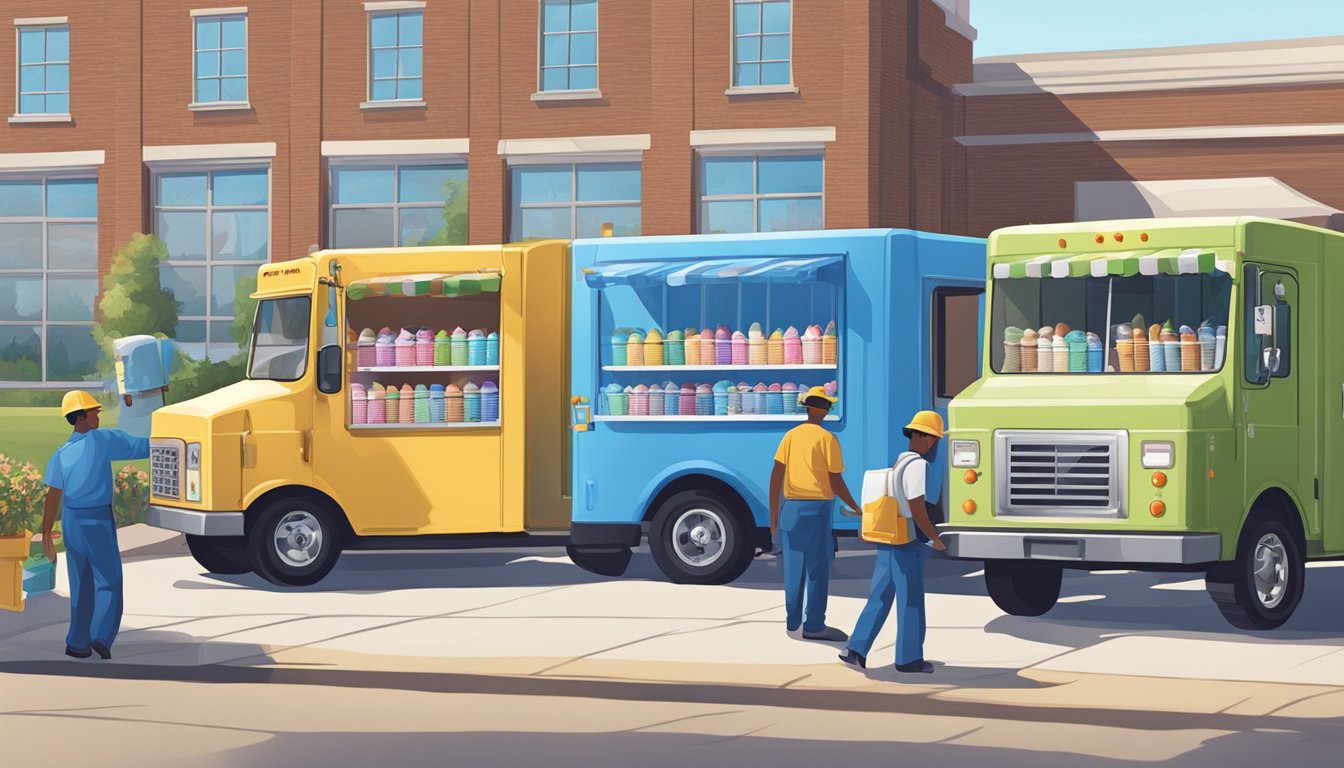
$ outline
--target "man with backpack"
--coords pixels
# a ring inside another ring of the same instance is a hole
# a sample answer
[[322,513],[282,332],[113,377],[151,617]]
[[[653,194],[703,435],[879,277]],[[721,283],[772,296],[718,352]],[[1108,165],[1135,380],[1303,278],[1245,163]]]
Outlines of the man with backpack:
[[866,657],[890,612],[894,598],[896,603],[898,626],[895,665],[897,671],[905,673],[932,673],[935,667],[923,658],[923,645],[926,629],[924,590],[924,570],[925,546],[910,526],[911,522],[927,537],[933,549],[941,551],[945,547],[924,501],[928,463],[944,433],[943,419],[934,411],[920,411],[902,431],[909,440],[909,450],[901,454],[889,476],[891,499],[898,508],[892,533],[882,536],[870,535],[870,510],[865,508],[864,538],[876,542],[876,561],[868,598],[845,652],[839,655],[843,663],[866,669]]

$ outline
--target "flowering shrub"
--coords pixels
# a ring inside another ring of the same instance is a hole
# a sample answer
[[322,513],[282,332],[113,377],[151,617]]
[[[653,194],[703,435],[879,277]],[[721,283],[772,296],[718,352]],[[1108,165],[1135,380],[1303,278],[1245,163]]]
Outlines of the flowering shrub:
[[39,529],[45,494],[41,472],[30,462],[19,463],[0,453],[0,535],[13,535]]
[[116,524],[119,527],[145,522],[150,493],[149,477],[145,472],[131,465],[125,465],[114,476],[114,501],[113,506]]

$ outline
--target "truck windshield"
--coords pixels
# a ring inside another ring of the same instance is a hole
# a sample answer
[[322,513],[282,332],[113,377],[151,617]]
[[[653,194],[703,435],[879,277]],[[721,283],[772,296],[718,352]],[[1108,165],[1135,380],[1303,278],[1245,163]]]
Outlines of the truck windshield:
[[1216,271],[1204,274],[1002,279],[995,282],[991,322],[990,366],[995,373],[1195,373],[1221,370],[1226,354],[1232,278],[1224,272]]
[[284,298],[261,300],[257,306],[250,352],[248,378],[278,381],[295,381],[303,377],[306,369],[311,316],[311,301],[308,295]]

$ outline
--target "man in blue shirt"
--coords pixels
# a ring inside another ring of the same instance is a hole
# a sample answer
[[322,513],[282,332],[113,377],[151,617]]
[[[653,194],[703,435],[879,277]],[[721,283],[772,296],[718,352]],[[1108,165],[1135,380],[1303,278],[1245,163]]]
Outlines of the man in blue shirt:
[[70,588],[71,626],[66,638],[66,654],[78,658],[89,658],[96,651],[102,659],[109,659],[122,616],[123,600],[122,567],[112,507],[113,489],[112,461],[148,458],[150,441],[113,429],[99,429],[100,404],[86,391],[71,391],[64,396],[60,409],[73,428],[72,436],[54,454],[46,467],[46,495],[42,528],[44,552],[50,562],[57,562],[51,531],[59,509],[66,550]]

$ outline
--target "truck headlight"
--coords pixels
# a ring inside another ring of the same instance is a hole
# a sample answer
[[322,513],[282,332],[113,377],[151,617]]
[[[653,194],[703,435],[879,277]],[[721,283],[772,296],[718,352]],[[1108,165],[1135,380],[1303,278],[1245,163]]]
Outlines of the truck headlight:
[[190,443],[186,445],[185,470],[185,499],[190,502],[199,502],[201,498],[201,457],[202,447],[200,443]]
[[951,462],[953,467],[960,468],[977,468],[979,463],[979,445],[977,440],[960,440],[951,442]]
[[1174,466],[1174,443],[1163,441],[1143,441],[1141,445],[1141,459],[1142,467],[1146,469],[1167,469]]

